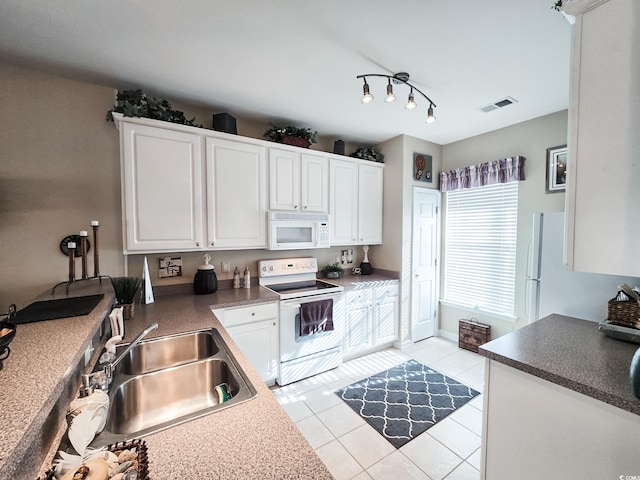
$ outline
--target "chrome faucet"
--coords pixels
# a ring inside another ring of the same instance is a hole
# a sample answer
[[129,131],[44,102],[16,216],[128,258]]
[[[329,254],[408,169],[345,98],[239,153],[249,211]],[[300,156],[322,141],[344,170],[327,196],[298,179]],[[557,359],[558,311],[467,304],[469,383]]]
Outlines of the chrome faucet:
[[[147,335],[153,330],[158,328],[158,323],[154,322],[141,332],[125,349],[115,360],[106,363],[103,369],[98,371],[82,375],[82,383],[80,391],[80,396],[83,397],[92,393],[94,387],[98,382],[103,390],[108,391],[108,387],[111,383],[115,369],[134,347]],[[104,381],[96,382],[95,377],[99,376],[104,377]]]
[[110,383],[113,376],[113,372],[117,366],[132,349],[148,334],[154,329],[158,328],[158,323],[154,322],[139,334],[125,349],[114,361],[105,364],[104,371]]

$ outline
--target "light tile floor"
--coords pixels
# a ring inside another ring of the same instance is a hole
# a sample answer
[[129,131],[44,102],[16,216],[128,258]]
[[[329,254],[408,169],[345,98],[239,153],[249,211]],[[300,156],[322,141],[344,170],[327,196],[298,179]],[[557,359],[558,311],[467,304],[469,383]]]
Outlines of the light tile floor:
[[409,479],[432,480],[479,480],[482,413],[482,395],[478,396],[399,449],[394,447],[349,407],[333,391],[412,358],[464,383],[482,392],[484,385],[484,357],[458,348],[455,342],[439,337],[432,337],[403,350],[390,348],[349,361],[338,368],[283,387],[273,387],[273,393],[333,475],[338,480],[400,480]]

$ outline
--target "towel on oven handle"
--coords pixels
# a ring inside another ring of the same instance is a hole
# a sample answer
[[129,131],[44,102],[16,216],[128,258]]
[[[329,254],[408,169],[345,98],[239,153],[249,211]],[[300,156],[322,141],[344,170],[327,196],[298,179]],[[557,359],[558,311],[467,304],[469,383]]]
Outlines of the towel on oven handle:
[[300,306],[300,337],[308,336],[315,334],[334,330],[333,319],[332,315],[333,311],[333,299],[326,299],[318,301],[302,303]]

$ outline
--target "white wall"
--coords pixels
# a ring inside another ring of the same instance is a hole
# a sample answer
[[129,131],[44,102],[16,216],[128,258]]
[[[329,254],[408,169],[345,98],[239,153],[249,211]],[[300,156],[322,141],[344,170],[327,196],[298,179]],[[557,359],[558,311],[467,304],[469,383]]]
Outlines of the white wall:
[[[525,156],[525,180],[519,183],[519,198],[517,244],[515,313],[517,317],[517,322],[506,321],[477,313],[441,305],[440,314],[440,329],[457,337],[459,319],[473,317],[492,326],[492,337],[495,338],[527,324],[528,320],[525,311],[525,283],[527,248],[532,232],[532,213],[543,211],[564,211],[564,193],[546,193],[545,187],[546,175],[546,149],[567,143],[567,112],[566,110],[443,146],[443,170],[447,170],[495,160],[517,155]],[[447,240],[443,237],[443,249]]]

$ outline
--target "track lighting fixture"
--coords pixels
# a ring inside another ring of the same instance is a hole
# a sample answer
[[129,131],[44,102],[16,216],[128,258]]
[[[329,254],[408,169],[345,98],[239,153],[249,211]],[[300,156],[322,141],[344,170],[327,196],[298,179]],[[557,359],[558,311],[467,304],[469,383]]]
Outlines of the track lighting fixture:
[[371,95],[368,83],[366,82],[366,78],[364,78],[363,92],[362,103],[369,103],[374,100],[372,95]]
[[429,103],[426,123],[433,123],[435,120],[434,109],[437,105],[426,95],[416,87],[408,82],[409,74],[405,72],[401,72],[393,75],[379,74],[369,74],[359,75],[355,78],[362,78],[364,82],[363,91],[362,103],[369,103],[374,100],[370,92],[370,88],[366,77],[382,77],[388,79],[387,94],[385,98],[385,102],[390,103],[397,99],[393,92],[393,87],[392,83],[398,85],[404,84],[411,88],[408,97],[408,101],[404,108],[411,110],[417,107],[415,100],[414,90],[425,98]]

